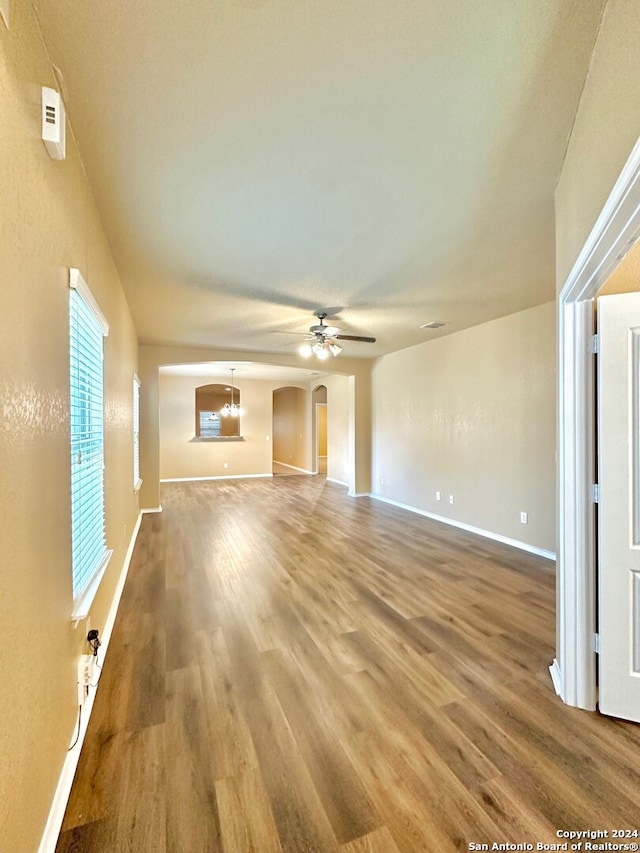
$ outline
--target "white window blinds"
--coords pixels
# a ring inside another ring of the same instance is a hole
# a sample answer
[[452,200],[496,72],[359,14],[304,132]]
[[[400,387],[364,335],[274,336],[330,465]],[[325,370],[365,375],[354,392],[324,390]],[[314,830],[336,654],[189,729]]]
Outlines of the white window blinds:
[[71,480],[72,570],[74,602],[82,597],[109,557],[106,546],[104,504],[103,354],[103,336],[108,328],[101,314],[97,315],[92,302],[84,298],[83,290],[87,288],[72,284],[70,295],[70,410]]

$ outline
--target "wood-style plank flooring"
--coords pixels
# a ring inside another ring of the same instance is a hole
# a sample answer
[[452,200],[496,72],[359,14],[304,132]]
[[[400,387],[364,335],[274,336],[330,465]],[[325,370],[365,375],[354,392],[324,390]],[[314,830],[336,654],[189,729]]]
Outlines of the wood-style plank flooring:
[[57,849],[79,853],[279,853],[395,853],[467,851],[473,843],[557,843],[556,830],[637,828],[640,823],[640,727],[565,707],[554,695],[547,668],[554,655],[554,567],[549,562],[366,498],[350,499],[343,488],[318,477],[284,477],[166,485],[162,497],[164,513],[144,516]]

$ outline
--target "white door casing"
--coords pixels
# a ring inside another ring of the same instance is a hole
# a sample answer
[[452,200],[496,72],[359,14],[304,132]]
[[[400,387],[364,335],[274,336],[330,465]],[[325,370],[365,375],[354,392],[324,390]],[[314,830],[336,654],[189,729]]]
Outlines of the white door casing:
[[596,708],[596,669],[593,639],[595,628],[595,534],[592,492],[595,451],[591,426],[595,417],[595,403],[593,397],[593,356],[589,345],[593,312],[592,301],[601,287],[631,247],[640,237],[640,139],[634,147],[558,297],[558,327],[559,349],[558,376],[558,502],[557,641],[556,656],[550,669],[555,689],[565,703],[590,710]]
[[598,402],[599,500],[598,513],[599,553],[599,708],[602,713],[640,723],[640,292],[600,297],[598,301],[598,330],[600,345],[598,360]]

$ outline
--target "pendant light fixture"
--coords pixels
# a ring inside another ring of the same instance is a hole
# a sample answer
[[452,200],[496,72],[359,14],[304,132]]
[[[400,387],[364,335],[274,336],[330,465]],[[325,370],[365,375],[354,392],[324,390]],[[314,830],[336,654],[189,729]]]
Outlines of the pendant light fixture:
[[234,417],[238,417],[245,413],[241,408],[239,402],[237,405],[234,401],[234,387],[233,380],[234,368],[230,368],[231,376],[231,386],[229,390],[231,395],[229,403],[225,403],[220,412],[221,416],[225,417],[229,416]]

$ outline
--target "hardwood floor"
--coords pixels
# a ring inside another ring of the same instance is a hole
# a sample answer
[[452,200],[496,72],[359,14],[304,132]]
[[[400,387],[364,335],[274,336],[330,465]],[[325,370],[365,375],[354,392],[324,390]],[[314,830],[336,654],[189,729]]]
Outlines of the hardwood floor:
[[330,853],[444,853],[492,843],[560,843],[556,830],[640,828],[640,727],[565,707],[555,698],[547,668],[554,655],[554,570],[549,562],[366,498],[348,499],[342,487],[311,476],[164,485],[163,513],[144,517],[103,672],[56,853],[206,853]]
[[272,462],[272,472],[274,476],[303,476],[309,473],[298,468],[292,467],[286,464],[275,461]]

